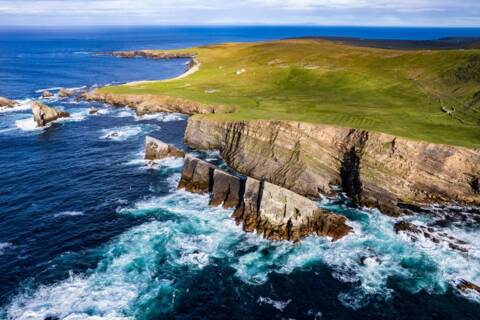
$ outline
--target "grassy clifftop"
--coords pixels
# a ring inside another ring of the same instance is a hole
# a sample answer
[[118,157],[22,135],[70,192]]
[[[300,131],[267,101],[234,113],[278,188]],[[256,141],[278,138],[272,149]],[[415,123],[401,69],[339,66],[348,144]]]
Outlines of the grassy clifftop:
[[175,52],[189,52],[196,55],[201,64],[200,71],[181,79],[103,88],[102,91],[120,94],[151,94],[166,95],[211,104],[228,105],[234,107],[234,113],[212,114],[207,117],[237,120],[261,119],[294,120],[366,129],[383,132],[418,140],[476,148],[480,148],[480,50],[420,51],[406,51],[378,49],[346,45],[318,39],[295,39],[271,42],[242,44],[228,44],[193,48]]

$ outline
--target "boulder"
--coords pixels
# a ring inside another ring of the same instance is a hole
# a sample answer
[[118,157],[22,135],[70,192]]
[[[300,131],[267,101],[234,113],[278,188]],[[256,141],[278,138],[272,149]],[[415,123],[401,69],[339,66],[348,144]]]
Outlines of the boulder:
[[97,114],[98,113],[98,109],[94,108],[92,108],[89,110],[89,114]]
[[477,293],[478,294],[480,294],[480,286],[477,285],[473,283],[463,279],[461,279],[457,282],[456,287],[456,288],[462,292],[466,293],[469,291],[473,291]]
[[16,106],[17,104],[17,102],[11,100],[4,97],[0,97],[0,107],[10,108]]
[[49,92],[51,91],[46,90],[42,92],[42,98],[50,98],[54,96],[53,93]]
[[213,180],[212,195],[210,205],[215,206],[222,205],[226,208],[236,208],[240,204],[242,197],[242,180],[238,177],[229,174],[219,169],[215,169],[213,175]]
[[184,188],[186,190],[190,192],[199,193],[207,193],[212,190],[213,182],[213,174],[215,169],[215,166],[206,162],[196,158],[191,155],[186,155],[182,175],[178,187],[180,189]]
[[286,189],[267,182],[262,182],[251,178],[247,178],[243,199],[243,203],[236,209],[233,215],[237,222],[243,224],[244,231],[256,231],[261,234],[266,238],[274,240],[288,240],[296,242],[311,234],[316,234],[320,236],[328,236],[335,240],[342,238],[351,232],[352,228],[346,224],[347,219],[345,217],[328,212],[318,207],[316,203],[311,200]]
[[147,160],[159,160],[165,158],[169,156],[178,157],[184,157],[185,153],[177,148],[171,145],[165,143],[159,140],[147,135],[145,145],[146,143],[145,158]]
[[54,108],[49,107],[37,101],[32,103],[32,111],[34,119],[38,127],[42,127],[51,122],[61,118],[69,117],[70,115],[69,113],[58,110]]
[[63,88],[61,89],[60,89],[59,93],[59,97],[64,98],[69,97],[73,95],[73,92],[70,90]]

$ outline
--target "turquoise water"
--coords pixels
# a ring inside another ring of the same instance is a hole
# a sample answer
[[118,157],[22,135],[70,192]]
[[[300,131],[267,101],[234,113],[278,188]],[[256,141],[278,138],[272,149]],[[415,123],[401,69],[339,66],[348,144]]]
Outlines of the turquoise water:
[[[94,55],[97,51],[149,48],[180,47],[213,42],[254,40],[306,35],[358,35],[374,37],[407,37],[409,33],[427,38],[467,32],[457,29],[427,29],[421,34],[406,29],[338,28],[205,28],[146,28],[140,29],[61,30],[9,30],[0,32],[0,94],[18,99],[23,103],[14,111],[0,112],[0,216],[0,317],[10,319],[299,319],[478,319],[480,300],[476,295],[462,295],[452,288],[459,278],[480,283],[479,213],[477,208],[431,207],[432,215],[407,217],[411,221],[431,227],[467,242],[468,253],[451,250],[446,243],[434,243],[425,238],[415,242],[392,231],[396,220],[376,211],[352,209],[343,198],[318,200],[320,205],[348,217],[355,233],[338,242],[311,236],[299,244],[267,241],[254,234],[245,234],[230,217],[232,211],[208,207],[208,197],[175,189],[182,167],[182,160],[166,159],[149,168],[142,158],[144,138],[147,133],[186,149],[182,142],[186,121],[185,116],[160,114],[137,118],[129,109],[81,102],[72,99],[44,101],[73,113],[72,119],[58,122],[41,131],[32,125],[29,108],[30,100],[38,98],[40,89],[65,86],[76,88],[145,79],[168,78],[183,73],[185,61],[126,60]],[[218,164],[223,164],[217,153],[194,151],[201,157]],[[87,113],[93,105],[101,110],[97,116]]]

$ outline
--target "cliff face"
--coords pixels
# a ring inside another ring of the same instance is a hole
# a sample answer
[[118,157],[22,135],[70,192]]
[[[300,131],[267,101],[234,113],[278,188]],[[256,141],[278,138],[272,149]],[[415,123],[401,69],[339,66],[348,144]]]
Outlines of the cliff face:
[[127,106],[135,110],[137,115],[142,115],[151,113],[162,112],[181,113],[189,115],[197,114],[214,113],[220,110],[225,111],[224,106],[208,105],[182,99],[164,96],[152,95],[141,95],[115,94],[104,93],[97,90],[84,94],[83,98],[88,101],[98,101],[110,104],[116,106]]
[[353,201],[361,205],[378,208],[386,214],[399,215],[404,208],[431,202],[448,202],[455,201],[465,204],[480,205],[480,150],[475,150],[408,140],[381,133],[374,133],[363,130],[341,128],[325,125],[275,121],[242,121],[234,122],[209,120],[204,117],[190,117],[185,136],[185,142],[195,148],[220,150],[222,156],[231,167],[243,174],[279,185],[305,196],[318,197],[321,193],[330,194],[335,191],[335,187],[341,187]]

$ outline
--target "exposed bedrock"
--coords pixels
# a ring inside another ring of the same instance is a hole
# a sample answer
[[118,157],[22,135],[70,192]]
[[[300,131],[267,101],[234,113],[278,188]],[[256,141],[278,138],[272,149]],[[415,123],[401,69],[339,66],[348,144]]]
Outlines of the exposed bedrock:
[[185,153],[177,148],[171,145],[165,143],[159,140],[149,136],[147,136],[145,140],[145,160],[160,160],[170,156],[173,157],[184,157]]
[[15,106],[18,104],[14,101],[4,97],[0,97],[0,107],[10,108]]
[[209,119],[204,116],[190,117],[185,135],[185,142],[194,148],[220,151],[222,156],[229,165],[242,174],[258,179],[262,179],[308,197],[317,197],[321,194],[332,194],[340,186],[357,205],[379,208],[385,214],[396,215],[420,205],[433,202],[439,203],[452,202],[476,205],[480,205],[480,150],[413,141],[385,134],[356,129],[343,128],[326,125],[281,121],[221,121]]
[[210,205],[215,206],[222,205],[227,208],[236,208],[233,216],[238,224],[242,224],[245,231],[253,232],[255,231],[269,239],[297,241],[311,234],[316,234],[320,236],[328,236],[335,240],[339,239],[351,232],[351,228],[347,225],[345,217],[330,213],[319,208],[315,202],[284,188],[269,183],[265,183],[252,178],[243,179],[229,174],[202,160],[187,155],[181,179],[178,188],[184,188],[188,191],[199,193],[211,193]]
[[120,94],[104,93],[98,90],[96,90],[83,94],[83,98],[88,101],[98,101],[121,107],[127,106],[133,109],[137,115],[141,115],[159,112],[163,112],[180,113],[189,115],[222,112],[228,111],[228,108],[220,105],[209,105],[183,99],[165,96],[153,95]]
[[37,101],[32,103],[32,111],[34,119],[38,127],[42,127],[51,122],[56,120],[60,118],[65,118],[71,115],[67,112],[62,111],[51,107],[49,107]]
[[59,91],[59,97],[64,98],[69,97],[73,95],[73,91],[69,90],[70,89],[61,88]]

